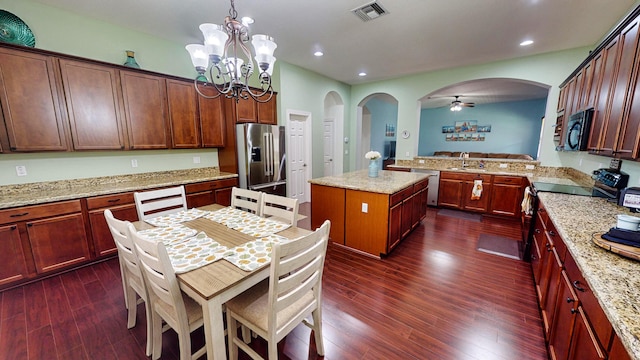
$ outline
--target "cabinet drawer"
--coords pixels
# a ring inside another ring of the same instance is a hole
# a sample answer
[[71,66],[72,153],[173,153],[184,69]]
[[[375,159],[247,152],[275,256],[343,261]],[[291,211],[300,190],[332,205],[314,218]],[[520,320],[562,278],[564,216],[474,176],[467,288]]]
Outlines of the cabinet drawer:
[[414,193],[414,189],[413,186],[410,186],[406,188],[391,195],[390,196],[390,206],[392,206],[400,202],[409,197]]
[[124,193],[109,195],[99,196],[87,198],[87,206],[89,210],[109,207],[119,205],[130,204],[134,203],[134,198],[133,193]]
[[0,224],[11,223],[30,220],[40,218],[60,215],[77,212],[81,212],[80,200],[72,200],[68,201],[65,201],[47,204],[22,207],[4,210],[0,210]]
[[415,184],[414,185],[414,192],[417,192],[423,189],[428,187],[429,181],[428,177],[427,179],[421,181]]
[[471,174],[466,174],[454,172],[441,172],[440,177],[440,179],[457,180],[464,180]]
[[219,180],[214,181],[214,189],[218,189],[228,187],[238,186],[238,178],[231,178],[227,179]]
[[521,177],[513,176],[509,176],[495,175],[493,181],[494,184],[504,184],[521,185],[522,183],[523,178]]
[[613,333],[613,329],[609,321],[594,295],[588,284],[585,280],[583,276],[571,254],[567,254],[564,265],[565,270],[588,320],[589,323],[594,330],[600,343],[605,349],[608,344]]
[[567,253],[567,248],[552,222],[549,219],[546,227],[550,240],[555,248],[561,261],[563,264]]
[[221,188],[237,186],[237,178],[226,179],[213,181],[209,181],[185,185],[185,192],[188,194],[202,192]]

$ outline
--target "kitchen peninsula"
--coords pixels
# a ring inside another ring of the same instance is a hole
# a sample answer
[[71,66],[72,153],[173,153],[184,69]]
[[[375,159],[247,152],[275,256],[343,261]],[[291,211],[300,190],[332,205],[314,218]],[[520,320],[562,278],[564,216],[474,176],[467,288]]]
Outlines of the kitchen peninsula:
[[377,178],[368,177],[367,169],[343,174],[308,180],[311,184],[311,222],[312,228],[320,226],[324,220],[329,219],[331,223],[330,237],[333,242],[374,256],[383,256],[389,254],[426,216],[428,182],[429,174],[389,171],[380,171]]

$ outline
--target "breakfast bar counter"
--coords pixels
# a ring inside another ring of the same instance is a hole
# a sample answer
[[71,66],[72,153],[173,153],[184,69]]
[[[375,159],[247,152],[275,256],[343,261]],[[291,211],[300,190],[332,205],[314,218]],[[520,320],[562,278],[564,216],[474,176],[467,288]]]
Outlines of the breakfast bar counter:
[[332,222],[330,237],[332,242],[374,256],[386,256],[425,218],[427,204],[428,174],[390,171],[380,171],[378,177],[369,177],[367,169],[334,176],[324,177],[310,180],[311,186],[311,224],[313,228],[320,226],[328,218]]

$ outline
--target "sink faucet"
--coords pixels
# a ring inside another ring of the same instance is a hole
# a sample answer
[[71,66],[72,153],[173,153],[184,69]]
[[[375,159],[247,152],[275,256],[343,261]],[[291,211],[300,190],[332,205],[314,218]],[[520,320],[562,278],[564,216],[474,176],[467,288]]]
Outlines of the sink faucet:
[[462,161],[462,165],[461,165],[464,169],[464,167],[468,167],[468,165],[465,160],[469,158],[469,153],[465,152],[461,152],[460,154],[460,158]]

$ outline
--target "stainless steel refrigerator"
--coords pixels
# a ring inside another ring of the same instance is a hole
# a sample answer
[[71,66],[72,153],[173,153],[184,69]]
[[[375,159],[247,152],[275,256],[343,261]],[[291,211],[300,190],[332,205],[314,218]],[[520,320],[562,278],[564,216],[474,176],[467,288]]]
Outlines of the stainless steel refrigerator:
[[286,175],[285,130],[284,126],[252,124],[236,124],[239,181],[240,187],[279,195],[286,196]]

